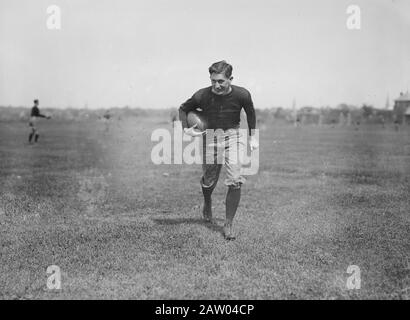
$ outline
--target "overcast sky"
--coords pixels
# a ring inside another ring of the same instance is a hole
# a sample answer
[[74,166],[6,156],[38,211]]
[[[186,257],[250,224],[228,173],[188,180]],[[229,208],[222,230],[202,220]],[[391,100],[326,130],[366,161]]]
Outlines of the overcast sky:
[[[225,59],[234,66],[233,83],[250,89],[256,108],[278,106],[291,107],[294,98],[298,107],[306,105],[321,106],[327,105],[334,106],[342,102],[359,105],[369,103],[380,108],[385,106],[388,93],[390,97],[390,106],[399,93],[410,88],[410,1],[404,0],[310,0],[226,0],[222,1],[164,0],[103,0],[0,0],[0,105],[31,106],[34,98],[40,99],[40,107],[74,107],[103,108],[128,105],[132,107],[157,108],[177,107],[197,90],[210,84],[207,68],[215,61]],[[361,8],[361,30],[349,30],[345,24],[349,16],[345,9],[353,3]],[[47,7],[54,4],[61,8],[61,30],[47,30]]]

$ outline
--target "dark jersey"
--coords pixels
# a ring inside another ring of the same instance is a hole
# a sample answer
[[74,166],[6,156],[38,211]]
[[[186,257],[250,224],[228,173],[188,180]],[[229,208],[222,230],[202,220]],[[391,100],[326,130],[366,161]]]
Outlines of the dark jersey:
[[46,118],[46,116],[45,116],[41,114],[40,115],[40,111],[38,107],[37,106],[33,106],[31,110],[31,117],[41,117]]
[[254,106],[249,91],[244,88],[238,86],[232,85],[232,89],[229,94],[220,96],[212,92],[212,87],[207,87],[199,90],[189,99],[181,105],[180,109],[185,112],[193,111],[198,108],[202,109],[204,117],[208,124],[208,129],[221,129],[225,130],[233,128],[238,128],[240,124],[240,113],[243,107],[247,116],[247,122],[250,131],[256,127],[256,122]]

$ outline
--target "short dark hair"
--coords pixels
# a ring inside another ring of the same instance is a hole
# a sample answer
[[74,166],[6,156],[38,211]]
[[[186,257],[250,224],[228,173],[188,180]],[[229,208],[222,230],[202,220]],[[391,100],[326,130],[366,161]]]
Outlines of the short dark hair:
[[36,99],[35,98],[34,103],[38,103],[39,101],[40,100]]
[[224,74],[226,78],[230,78],[232,74],[233,66],[228,63],[224,60],[218,62],[216,62],[211,65],[208,70],[211,76],[214,73],[220,74]]

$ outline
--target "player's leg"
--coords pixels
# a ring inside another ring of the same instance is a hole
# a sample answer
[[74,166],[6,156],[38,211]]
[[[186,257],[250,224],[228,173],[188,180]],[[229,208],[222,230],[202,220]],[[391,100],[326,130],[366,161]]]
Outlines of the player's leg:
[[29,142],[30,144],[34,135],[35,131],[34,123],[30,120],[29,123],[30,130],[29,139],[28,138]]
[[218,181],[222,165],[222,164],[217,161],[217,149],[214,143],[215,139],[209,131],[209,136],[203,139],[203,150],[202,157],[203,165],[202,163],[203,174],[201,180],[201,184],[203,196],[204,197],[203,214],[204,219],[209,222],[213,222],[212,217],[212,193]]
[[34,142],[37,142],[38,138],[38,132],[36,127],[32,127],[32,132],[30,133],[29,140],[30,144],[34,136]]
[[34,137],[34,142],[37,143],[39,138],[39,132],[37,127],[33,127],[34,129],[34,133],[33,131]]
[[31,127],[31,131],[29,135],[29,143],[33,142],[32,141],[32,139],[34,135],[35,130],[32,128]]
[[212,193],[218,181],[220,172],[222,165],[220,164],[203,164],[203,175],[201,179],[201,184],[203,196],[204,197],[203,214],[204,219],[209,222],[213,222],[212,217]]
[[224,225],[224,235],[227,240],[232,240],[236,238],[233,232],[233,221],[237,211],[241,196],[241,185],[239,184],[237,185],[229,185],[228,190],[226,197],[226,217]]
[[224,235],[227,240],[232,240],[236,238],[233,232],[233,223],[241,197],[241,186],[246,180],[241,174],[241,166],[242,168],[240,153],[244,151],[245,146],[243,142],[240,138],[240,130],[229,130],[228,134],[228,138],[225,156],[225,164],[227,171],[227,178],[224,183],[228,186],[226,198],[226,215],[224,227]]

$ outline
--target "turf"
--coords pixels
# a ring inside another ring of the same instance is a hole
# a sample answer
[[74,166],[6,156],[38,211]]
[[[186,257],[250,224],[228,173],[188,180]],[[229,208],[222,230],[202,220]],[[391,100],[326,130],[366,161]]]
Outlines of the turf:
[[[258,175],[247,177],[236,219],[237,240],[228,242],[223,239],[222,232],[226,188],[223,184],[223,174],[214,194],[214,212],[219,225],[208,225],[201,220],[200,165],[154,165],[149,157],[154,143],[149,139],[154,128],[172,127],[160,119],[144,118],[113,122],[108,132],[100,122],[64,122],[50,121],[41,123],[41,136],[38,145],[27,144],[28,129],[26,123],[0,123],[0,299],[408,299],[410,287],[410,222],[410,130],[364,126],[360,128],[297,127],[268,123],[260,135],[260,166]],[[349,290],[346,285],[348,265],[358,265],[361,271],[361,289]],[[61,268],[61,290],[47,289],[47,268],[52,264]]]

